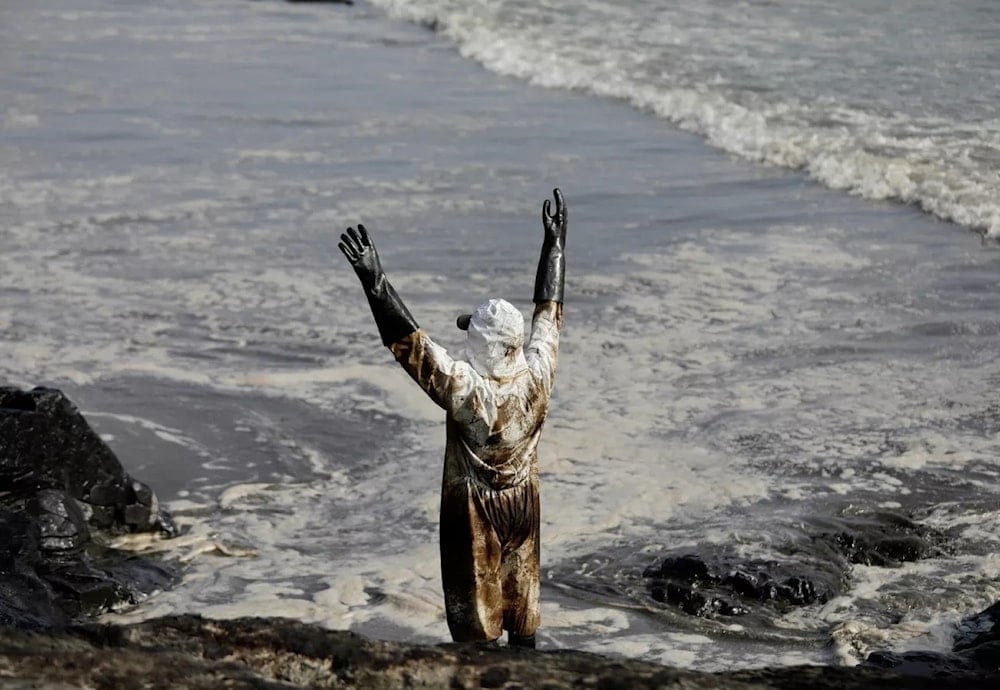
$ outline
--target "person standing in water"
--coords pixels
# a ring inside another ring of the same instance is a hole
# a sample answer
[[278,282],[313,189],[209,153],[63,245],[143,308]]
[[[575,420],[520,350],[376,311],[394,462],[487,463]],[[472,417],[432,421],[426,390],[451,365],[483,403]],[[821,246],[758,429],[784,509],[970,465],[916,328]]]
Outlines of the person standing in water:
[[448,626],[454,641],[496,641],[507,629],[509,645],[533,648],[539,623],[540,518],[537,446],[547,413],[558,356],[559,332],[562,326],[567,208],[561,191],[554,189],[555,213],[547,199],[542,206],[543,244],[534,287],[534,308],[530,337],[524,344],[524,316],[504,299],[490,299],[472,312],[458,317],[457,326],[467,332],[466,361],[455,360],[418,325],[386,277],[368,230],[362,225],[346,229],[338,245],[360,278],[383,343],[408,373],[445,413],[447,430],[440,519],[440,541],[442,576]]

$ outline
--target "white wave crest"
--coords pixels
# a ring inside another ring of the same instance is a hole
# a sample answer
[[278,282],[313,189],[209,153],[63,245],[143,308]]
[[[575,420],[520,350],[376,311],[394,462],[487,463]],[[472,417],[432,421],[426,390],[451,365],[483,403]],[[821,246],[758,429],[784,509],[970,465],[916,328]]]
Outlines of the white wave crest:
[[874,200],[893,200],[917,206],[926,212],[993,237],[1000,237],[1000,119],[963,122],[885,112],[842,104],[843,96],[810,103],[787,94],[771,94],[768,99],[735,88],[716,72],[678,76],[661,65],[651,72],[649,64],[663,47],[692,40],[665,23],[656,27],[656,44],[643,39],[652,33],[614,8],[575,2],[572,16],[560,0],[533,4],[529,7],[451,0],[372,0],[395,17],[429,26],[454,42],[461,54],[500,74],[521,78],[539,86],[579,90],[628,102],[704,137],[710,144],[748,160],[797,169],[828,186]]

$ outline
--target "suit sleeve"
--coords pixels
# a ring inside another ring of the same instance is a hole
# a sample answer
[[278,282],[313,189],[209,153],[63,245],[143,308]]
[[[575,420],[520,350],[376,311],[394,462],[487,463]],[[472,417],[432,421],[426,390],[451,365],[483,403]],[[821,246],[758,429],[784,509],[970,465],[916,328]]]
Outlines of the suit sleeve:
[[418,329],[389,346],[397,361],[438,406],[453,414],[466,403],[476,390],[476,373],[468,363],[454,360],[445,349],[435,343],[431,339],[422,329]]
[[541,380],[546,392],[550,392],[553,384],[558,359],[559,335],[563,320],[563,306],[561,302],[551,301],[544,301],[537,304],[534,311],[530,338],[525,350],[525,356],[529,366]]

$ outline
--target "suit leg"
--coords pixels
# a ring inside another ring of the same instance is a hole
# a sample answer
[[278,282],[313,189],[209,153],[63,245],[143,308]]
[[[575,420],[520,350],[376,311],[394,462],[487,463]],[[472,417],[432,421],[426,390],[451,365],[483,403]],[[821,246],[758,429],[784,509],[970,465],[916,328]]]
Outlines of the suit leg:
[[442,575],[447,619],[452,638],[456,641],[488,641],[498,639],[502,633],[503,609],[503,592],[500,580],[501,545],[487,518],[480,498],[468,483],[458,483],[445,487],[442,497],[440,537]]
[[529,494],[524,499],[528,509],[520,526],[524,538],[517,547],[504,553],[501,566],[504,606],[504,628],[510,632],[510,640],[531,638],[532,644],[535,632],[540,624],[539,598],[540,592],[540,503],[537,477],[532,477],[524,488]]

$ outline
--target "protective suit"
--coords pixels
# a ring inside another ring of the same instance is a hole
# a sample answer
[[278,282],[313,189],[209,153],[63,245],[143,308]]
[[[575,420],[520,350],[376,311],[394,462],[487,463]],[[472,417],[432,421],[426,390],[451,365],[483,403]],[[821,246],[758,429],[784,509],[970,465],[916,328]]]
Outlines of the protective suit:
[[456,641],[494,641],[507,629],[510,644],[534,647],[534,635],[539,625],[539,528],[540,522],[537,447],[548,408],[557,361],[562,315],[566,210],[561,193],[555,189],[556,213],[551,215],[548,200],[543,207],[544,242],[535,285],[535,306],[529,340],[524,345],[524,320],[520,312],[504,299],[491,299],[457,321],[460,328],[467,331],[466,361],[453,359],[416,324],[385,277],[365,227],[349,228],[340,245],[362,280],[383,339],[401,365],[434,402],[445,410],[447,434],[442,489],[440,533],[442,576],[449,630]]

